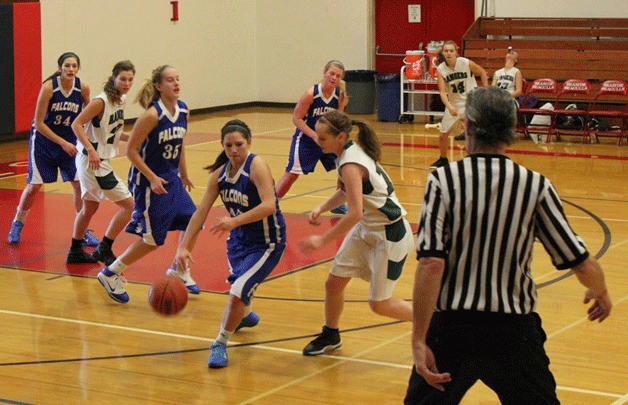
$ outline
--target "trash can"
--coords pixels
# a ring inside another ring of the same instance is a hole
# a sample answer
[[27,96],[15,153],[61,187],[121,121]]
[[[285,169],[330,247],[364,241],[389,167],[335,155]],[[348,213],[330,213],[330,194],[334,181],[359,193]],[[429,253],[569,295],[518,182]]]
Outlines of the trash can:
[[400,74],[376,74],[377,90],[377,111],[378,121],[398,122],[400,115]]
[[346,108],[346,112],[352,114],[373,114],[375,111],[375,98],[376,94],[375,85],[375,76],[376,72],[371,70],[347,70],[344,75],[344,79],[346,83],[347,92],[349,96],[349,102]]

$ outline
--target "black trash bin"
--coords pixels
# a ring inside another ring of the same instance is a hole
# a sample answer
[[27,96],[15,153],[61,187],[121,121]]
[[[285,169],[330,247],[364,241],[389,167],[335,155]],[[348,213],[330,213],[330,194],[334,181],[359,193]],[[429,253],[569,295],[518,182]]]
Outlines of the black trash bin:
[[377,111],[378,121],[398,122],[400,115],[400,74],[376,74],[377,90]]
[[349,96],[349,102],[346,108],[346,112],[352,114],[373,114],[375,111],[375,99],[376,95],[375,84],[375,76],[376,72],[371,70],[347,70],[344,75],[344,79],[346,83],[347,92]]

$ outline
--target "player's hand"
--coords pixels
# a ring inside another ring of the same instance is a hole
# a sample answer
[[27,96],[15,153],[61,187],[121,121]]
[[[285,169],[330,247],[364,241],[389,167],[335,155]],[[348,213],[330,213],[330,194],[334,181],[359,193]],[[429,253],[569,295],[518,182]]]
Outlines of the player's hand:
[[166,194],[167,190],[165,189],[164,185],[169,183],[169,182],[159,177],[157,177],[152,181],[150,183],[152,192],[156,194]]
[[190,179],[187,177],[181,177],[181,180],[185,189],[189,192],[194,186]]
[[449,111],[452,116],[457,116],[458,114],[458,112],[455,106],[451,105],[448,108]]
[[298,248],[300,252],[304,254],[308,254],[316,250],[320,249],[323,245],[323,238],[318,235],[312,235],[301,240],[298,244]]
[[220,218],[215,222],[211,225],[210,230],[213,234],[217,234],[220,238],[225,233],[235,228],[234,223],[234,219],[228,216],[223,216],[225,217]]
[[610,314],[612,306],[612,302],[606,289],[602,294],[597,294],[593,291],[589,289],[585,292],[584,303],[586,304],[593,300],[592,304],[587,311],[589,320],[592,321],[598,320],[598,322],[601,322],[607,318]]
[[66,141],[64,141],[61,145],[62,149],[69,155],[71,156],[75,156],[78,152],[76,145]]
[[189,266],[189,263],[194,261],[192,257],[191,253],[188,249],[179,247],[175,256],[175,261],[177,265],[177,269],[182,275]]
[[98,152],[94,149],[88,151],[88,164],[90,169],[94,171],[99,170],[100,166],[101,161]]
[[443,383],[451,382],[451,377],[450,373],[439,373],[439,372],[436,366],[436,361],[432,351],[424,342],[418,342],[413,345],[413,353],[416,371],[421,376],[425,379],[427,383],[440,391],[444,391]]
[[318,226],[321,224],[320,217],[321,212],[319,208],[317,207],[311,211],[308,215],[308,222],[312,225]]

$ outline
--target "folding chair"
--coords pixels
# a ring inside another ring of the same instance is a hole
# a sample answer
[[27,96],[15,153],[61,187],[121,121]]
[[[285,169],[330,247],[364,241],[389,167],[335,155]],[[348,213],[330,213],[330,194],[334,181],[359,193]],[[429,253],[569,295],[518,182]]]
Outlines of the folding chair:
[[[552,133],[554,132],[555,118],[554,111],[558,89],[558,83],[553,79],[544,78],[534,80],[527,88],[523,101],[522,106],[518,111],[518,120],[525,136],[530,137],[530,132],[546,133],[547,137],[546,141],[550,142]],[[526,108],[528,98],[533,95],[541,101],[547,101],[552,105],[552,109],[540,108]],[[527,114],[550,117],[547,125],[530,124],[526,119]]]
[[[624,137],[628,129],[628,86],[626,82],[618,80],[608,80],[603,82],[598,92],[591,103],[589,110],[589,132],[597,137],[603,136],[618,137],[618,144],[621,145]],[[605,109],[600,109],[600,102],[604,102]],[[619,124],[614,130],[612,124]],[[605,119],[609,122],[600,121],[600,119]]]
[[[557,96],[554,113],[555,113],[555,132],[557,139],[560,139],[560,135],[576,135],[581,136],[583,144],[590,141],[588,129],[588,112],[590,100],[590,94],[591,84],[587,80],[577,79],[571,79],[564,82]],[[584,99],[587,109],[581,109],[575,108],[571,109],[561,108],[570,101],[564,101],[570,96],[581,96],[579,100]]]

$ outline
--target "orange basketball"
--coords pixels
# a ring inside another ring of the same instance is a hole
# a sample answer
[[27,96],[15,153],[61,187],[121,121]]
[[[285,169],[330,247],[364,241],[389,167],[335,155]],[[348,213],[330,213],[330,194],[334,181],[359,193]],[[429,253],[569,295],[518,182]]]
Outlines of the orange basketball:
[[168,316],[174,315],[183,310],[187,303],[188,299],[188,292],[182,281],[177,278],[169,276],[164,276],[156,281],[151,287],[149,291],[148,298],[150,304],[154,311],[161,315]]

